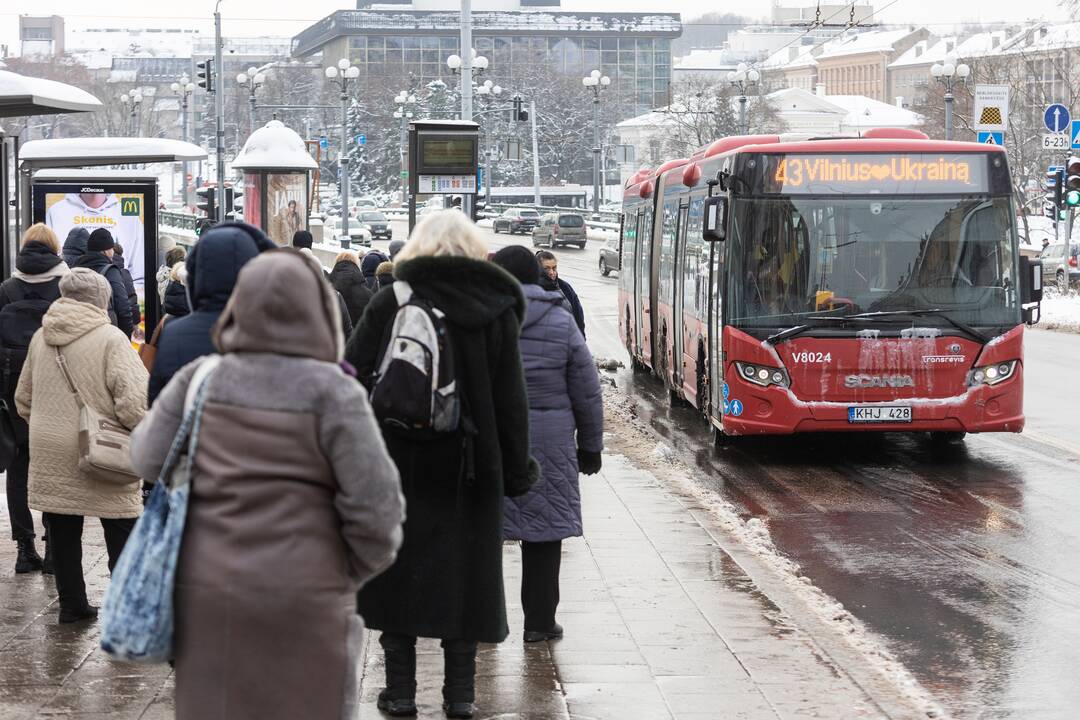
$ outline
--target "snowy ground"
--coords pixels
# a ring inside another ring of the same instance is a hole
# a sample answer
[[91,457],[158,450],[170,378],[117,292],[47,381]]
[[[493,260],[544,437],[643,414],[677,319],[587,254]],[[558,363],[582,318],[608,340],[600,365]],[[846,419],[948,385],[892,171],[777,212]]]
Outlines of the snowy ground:
[[1057,330],[1080,333],[1080,294],[1074,293],[1062,295],[1048,289],[1041,305],[1042,317],[1038,327],[1045,329]]

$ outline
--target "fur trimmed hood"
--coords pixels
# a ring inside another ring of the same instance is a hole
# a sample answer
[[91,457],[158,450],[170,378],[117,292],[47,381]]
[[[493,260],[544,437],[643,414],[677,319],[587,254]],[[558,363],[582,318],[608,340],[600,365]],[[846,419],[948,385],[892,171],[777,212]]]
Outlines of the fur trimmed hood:
[[520,323],[525,318],[526,304],[521,285],[505,270],[488,261],[456,256],[419,257],[397,263],[394,269],[394,278],[410,283],[422,297],[430,300],[455,323],[464,327],[484,327],[506,310],[512,307]]

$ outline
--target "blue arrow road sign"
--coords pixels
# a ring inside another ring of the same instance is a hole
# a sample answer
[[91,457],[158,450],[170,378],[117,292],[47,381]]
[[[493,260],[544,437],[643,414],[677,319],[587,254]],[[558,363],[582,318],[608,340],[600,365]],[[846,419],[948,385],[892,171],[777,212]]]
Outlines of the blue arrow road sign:
[[356,137],[357,144],[362,146],[366,144],[366,134],[358,134]]
[[320,137],[319,144],[321,149],[326,150],[329,146],[329,142],[327,137],[323,136],[324,137]]
[[[982,144],[1003,145],[1003,132],[979,131],[977,134],[977,141]],[[1075,122],[1072,124],[1076,125],[1079,124]]]
[[1058,133],[1065,132],[1070,126],[1070,110],[1062,104],[1058,103],[1054,103],[1047,107],[1044,116],[1044,124],[1051,133]]

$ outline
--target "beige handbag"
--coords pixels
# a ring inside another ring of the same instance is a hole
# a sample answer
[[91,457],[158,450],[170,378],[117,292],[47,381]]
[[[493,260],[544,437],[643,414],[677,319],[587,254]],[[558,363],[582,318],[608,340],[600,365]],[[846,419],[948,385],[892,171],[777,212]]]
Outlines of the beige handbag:
[[56,347],[56,361],[79,407],[79,469],[93,479],[112,484],[125,485],[138,481],[138,477],[132,465],[130,457],[130,431],[115,420],[104,416],[84,402],[73,381],[60,348]]

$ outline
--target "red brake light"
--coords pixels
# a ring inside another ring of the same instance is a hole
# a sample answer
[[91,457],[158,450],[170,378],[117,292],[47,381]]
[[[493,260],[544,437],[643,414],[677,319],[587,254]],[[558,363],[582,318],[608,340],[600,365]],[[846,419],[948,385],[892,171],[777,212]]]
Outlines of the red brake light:
[[1074,267],[1074,268],[1078,266],[1078,260],[1076,256],[1072,256],[1071,258],[1070,256],[1068,263],[1070,267]]
[[553,227],[553,235],[557,235],[559,232],[559,227],[556,223]]

